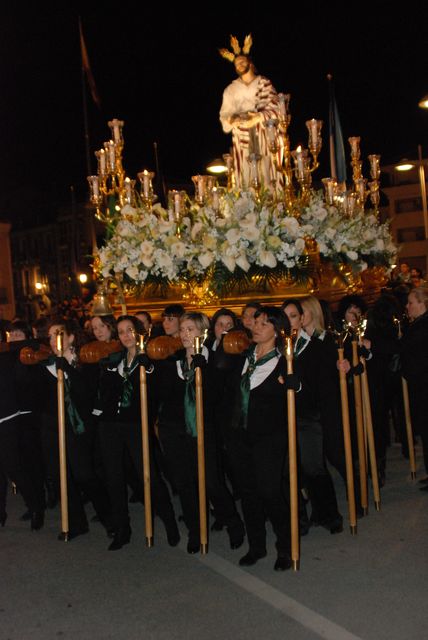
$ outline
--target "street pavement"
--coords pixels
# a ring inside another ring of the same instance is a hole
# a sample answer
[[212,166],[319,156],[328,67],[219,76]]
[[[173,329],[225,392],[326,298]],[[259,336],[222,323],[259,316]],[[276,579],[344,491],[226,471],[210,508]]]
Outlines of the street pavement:
[[[313,528],[301,541],[300,571],[274,572],[275,552],[273,534],[268,526],[268,555],[251,568],[239,568],[238,561],[248,548],[230,551],[226,532],[212,532],[207,556],[187,554],[185,528],[181,522],[182,540],[177,548],[168,547],[162,524],[155,519],[155,544],[151,549],[145,546],[143,506],[130,504],[132,534],[131,543],[115,553],[107,551],[109,541],[100,523],[91,523],[90,533],[66,543],[56,540],[61,525],[59,508],[47,512],[45,527],[40,532],[30,532],[28,523],[19,519],[25,509],[20,496],[8,495],[8,519],[5,527],[0,529],[0,640],[179,640],[265,640],[286,638],[290,640],[426,640],[428,636],[428,608],[426,594],[428,582],[428,492],[420,492],[420,483],[411,480],[408,461],[403,458],[398,444],[389,448],[385,486],[382,490],[381,511],[375,512],[372,496],[368,516],[358,520],[358,535],[350,535],[343,482],[333,471],[340,507],[346,523],[343,534],[332,535],[323,528]],[[421,450],[417,447],[418,478],[423,476]],[[178,500],[174,499],[176,514],[180,513]],[[89,504],[87,510],[89,518],[94,514]]]

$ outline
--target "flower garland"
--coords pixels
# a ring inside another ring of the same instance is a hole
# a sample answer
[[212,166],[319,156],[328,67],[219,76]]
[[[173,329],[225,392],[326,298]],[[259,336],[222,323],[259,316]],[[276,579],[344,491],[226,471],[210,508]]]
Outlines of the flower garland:
[[321,258],[350,263],[357,272],[374,265],[390,266],[396,258],[396,248],[392,241],[388,223],[380,225],[372,212],[358,212],[351,217],[345,217],[336,207],[326,205],[320,192],[315,194],[298,218],[287,215],[281,203],[272,203],[269,197],[262,197],[260,202],[249,192],[228,192],[221,198],[218,211],[208,205],[201,207],[192,202],[178,226],[170,214],[157,203],[151,211],[126,205],[111,223],[110,237],[98,252],[99,267],[103,278],[121,277],[124,282],[140,286],[151,284],[170,284],[193,280],[212,279],[214,288],[221,291],[229,283],[241,279],[245,281],[255,275],[267,277],[289,273],[295,278],[304,277],[307,263],[306,239],[316,239]]

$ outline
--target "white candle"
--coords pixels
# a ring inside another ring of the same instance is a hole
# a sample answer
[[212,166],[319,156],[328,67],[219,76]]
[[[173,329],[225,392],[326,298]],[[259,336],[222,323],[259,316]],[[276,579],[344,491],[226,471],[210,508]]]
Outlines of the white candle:
[[302,147],[299,145],[295,151],[297,164],[298,174],[299,177],[303,177],[304,173],[304,167],[303,160]]
[[201,200],[204,198],[205,192],[205,183],[204,176],[198,176],[198,195]]
[[181,194],[178,192],[174,194],[174,212],[176,219],[179,219],[181,211]]
[[309,122],[308,126],[311,136],[311,140],[313,145],[316,146],[316,145],[318,138],[318,123],[316,119],[311,119]]
[[110,140],[107,144],[108,157],[109,165],[110,169],[113,170],[115,169],[115,145],[113,140]]
[[215,210],[218,210],[219,206],[219,193],[217,187],[213,187],[212,192],[212,205]]
[[147,170],[143,170],[143,194],[145,198],[149,198],[150,184],[150,178],[149,174]]
[[131,202],[132,196],[132,186],[131,181],[129,177],[126,177],[124,182],[126,198],[128,204],[132,203]]
[[100,149],[98,157],[99,159],[99,171],[101,176],[104,176],[106,172],[106,158],[104,149]]

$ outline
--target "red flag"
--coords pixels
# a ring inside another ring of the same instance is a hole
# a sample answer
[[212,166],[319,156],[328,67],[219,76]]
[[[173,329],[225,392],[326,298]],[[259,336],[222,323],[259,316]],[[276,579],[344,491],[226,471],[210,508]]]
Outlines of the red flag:
[[81,46],[82,69],[83,69],[86,75],[91,94],[94,101],[98,108],[101,108],[101,102],[96,86],[95,82],[90,65],[87,51],[82,29],[82,25],[79,17],[80,46]]

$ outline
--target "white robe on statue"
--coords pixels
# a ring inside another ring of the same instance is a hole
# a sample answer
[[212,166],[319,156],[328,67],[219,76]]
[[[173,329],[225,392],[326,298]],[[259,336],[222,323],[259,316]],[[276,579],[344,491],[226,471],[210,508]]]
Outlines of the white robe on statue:
[[[276,184],[280,178],[272,161],[272,157],[268,147],[264,124],[268,119],[279,119],[279,107],[278,96],[270,80],[262,76],[256,76],[254,80],[249,84],[244,83],[240,77],[227,86],[223,94],[223,100],[220,112],[220,120],[225,133],[232,133],[234,165],[235,170],[236,186],[241,189],[248,187],[250,175],[249,166],[247,159],[249,153],[254,152],[259,153],[262,157],[260,164],[260,177],[264,186],[268,188]],[[230,118],[239,114],[243,114],[249,112],[257,112],[262,114],[263,121],[250,129],[230,123]]]

